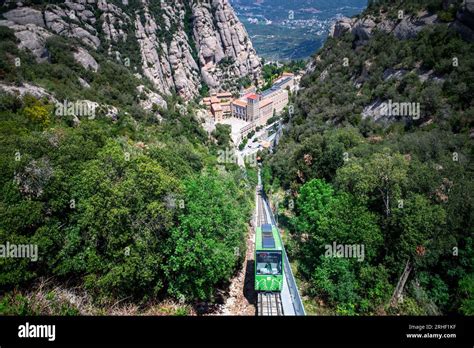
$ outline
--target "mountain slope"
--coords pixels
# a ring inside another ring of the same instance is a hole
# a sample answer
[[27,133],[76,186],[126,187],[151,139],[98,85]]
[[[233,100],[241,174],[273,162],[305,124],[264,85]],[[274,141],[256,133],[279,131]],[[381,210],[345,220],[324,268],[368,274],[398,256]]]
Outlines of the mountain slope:
[[[196,313],[192,306],[198,301],[214,302],[222,298],[229,280],[242,265],[248,224],[251,216],[256,173],[250,170],[249,176],[235,163],[219,162],[218,153],[232,151],[229,130],[223,127],[208,133],[203,128],[195,97],[206,90],[204,82],[223,89],[227,80],[237,86],[241,77],[255,78],[259,75],[260,63],[226,1],[161,1],[145,1],[23,1],[24,7],[11,2],[1,7],[0,32],[0,250],[0,314],[65,315],[142,314],[159,315]],[[5,254],[5,250],[16,250],[17,245],[28,246],[30,254]]]
[[[294,99],[294,112],[287,114],[284,134],[274,154],[265,154],[264,179],[276,202],[284,202],[282,221],[288,221],[292,258],[298,260],[299,274],[310,300],[308,305],[315,313],[336,314],[438,314],[457,313],[472,314],[473,244],[472,233],[474,198],[473,166],[474,108],[472,97],[474,93],[474,45],[467,34],[472,28],[472,0],[463,3],[454,1],[376,1],[358,18],[344,19],[335,25],[333,35],[313,59],[302,82],[302,89]],[[365,247],[364,261],[342,256],[327,257],[327,250],[335,245],[356,245]],[[467,26],[461,32],[460,24]]]
[[261,65],[244,28],[237,18],[227,0],[198,1],[192,0],[168,1],[157,2],[144,0],[138,1],[75,0],[77,1],[35,1],[18,8],[16,2],[8,1],[3,5],[1,25],[12,28],[20,41],[19,46],[33,52],[39,62],[47,60],[48,54],[45,44],[48,37],[56,35],[76,40],[80,64],[94,69],[98,68],[92,56],[95,52],[102,53],[136,73],[149,79],[158,92],[168,95],[175,91],[181,96],[188,100],[198,95],[201,88],[205,85],[212,89],[232,88],[236,89],[235,81],[242,77],[259,80]]

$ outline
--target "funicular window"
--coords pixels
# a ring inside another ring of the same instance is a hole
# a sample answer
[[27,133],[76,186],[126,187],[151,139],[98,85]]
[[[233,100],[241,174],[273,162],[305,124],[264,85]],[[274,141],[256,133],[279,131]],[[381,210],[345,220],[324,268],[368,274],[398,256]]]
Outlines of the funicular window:
[[256,263],[256,273],[260,275],[282,275],[282,256],[281,251],[262,251],[257,253],[256,258],[257,258]]

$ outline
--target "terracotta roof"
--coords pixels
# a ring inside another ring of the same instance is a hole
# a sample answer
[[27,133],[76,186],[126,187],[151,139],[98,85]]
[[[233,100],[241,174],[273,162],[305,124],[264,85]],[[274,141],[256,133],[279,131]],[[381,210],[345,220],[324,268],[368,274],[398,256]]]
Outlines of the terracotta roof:
[[211,102],[212,104],[217,103],[219,103],[219,99],[218,98],[213,96],[212,98],[211,96]]
[[245,107],[247,106],[247,102],[240,100],[235,100],[231,103],[233,104],[241,107]]
[[258,96],[254,93],[250,93],[252,94],[248,94],[246,97],[249,99],[256,100],[258,99]]
[[221,92],[223,93],[219,93],[218,92],[217,97],[223,98],[221,97],[232,97],[232,93],[228,92]]

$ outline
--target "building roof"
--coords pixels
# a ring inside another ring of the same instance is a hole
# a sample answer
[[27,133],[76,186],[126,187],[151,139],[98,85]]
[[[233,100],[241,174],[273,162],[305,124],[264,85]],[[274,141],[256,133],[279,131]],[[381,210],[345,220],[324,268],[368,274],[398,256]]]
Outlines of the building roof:
[[258,95],[254,93],[251,93],[247,95],[246,96],[247,99],[258,100]]
[[271,88],[266,90],[261,93],[263,99],[264,98],[265,98],[271,94],[277,92],[282,89],[279,87],[274,86],[272,87]]
[[241,107],[245,107],[247,106],[247,102],[240,100],[235,100],[231,103],[233,104]]
[[212,104],[217,103],[219,103],[219,99],[217,97],[213,96],[211,98],[211,102]]
[[278,80],[277,81],[277,82],[273,84],[272,88],[274,87],[281,88],[281,86],[282,86],[286,83],[290,82],[292,79],[292,77],[285,77],[283,78],[282,78]]
[[219,98],[232,97],[232,93],[228,92],[221,92],[223,93],[218,93],[217,96]]
[[222,106],[221,108],[220,104],[212,104],[212,106],[211,107],[213,112],[220,111],[222,111]]

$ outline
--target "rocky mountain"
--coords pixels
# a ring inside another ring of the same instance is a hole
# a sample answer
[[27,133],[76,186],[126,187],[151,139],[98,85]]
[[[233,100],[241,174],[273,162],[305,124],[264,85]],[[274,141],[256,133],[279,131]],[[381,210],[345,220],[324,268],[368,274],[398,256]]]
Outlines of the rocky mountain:
[[163,95],[169,95],[174,92],[188,100],[198,95],[201,89],[206,86],[212,90],[237,89],[236,82],[245,77],[258,81],[261,71],[261,63],[243,26],[239,21],[227,0],[164,0],[160,1],[142,0],[67,0],[65,1],[27,1],[23,2],[7,1],[1,8],[0,26],[6,26],[14,30],[20,48],[31,51],[38,62],[48,61],[47,39],[53,35],[57,35],[74,40],[77,44],[74,57],[78,64],[94,72],[101,69],[93,54],[101,53],[131,69],[140,79],[148,79],[156,91]]
[[[426,44],[420,34],[436,37],[429,33],[439,31],[443,28],[452,36],[460,35],[465,50],[474,42],[474,0],[456,1],[444,0],[439,2],[439,9],[430,11],[426,6],[382,8],[370,7],[362,15],[350,18],[344,17],[335,22],[330,32],[330,37],[335,41],[351,40],[351,50],[344,53],[341,59],[346,58],[348,71],[338,71],[344,62],[324,58],[327,53],[320,50],[308,66],[308,74],[305,80],[316,77],[320,84],[328,83],[328,75],[333,77],[342,72],[346,73],[350,72],[350,84],[357,92],[357,100],[362,108],[360,114],[363,120],[367,119],[383,124],[389,124],[399,118],[384,114],[385,102],[397,94],[392,90],[414,76],[424,88],[443,89],[453,84],[446,75],[451,72],[447,67],[453,68],[451,60],[459,61],[458,53],[447,47],[443,48],[452,55],[426,58],[427,54],[419,54],[423,50],[414,51],[418,41]],[[388,46],[382,55],[373,47],[380,37],[384,37]],[[399,45],[411,47],[398,54],[392,51]],[[439,114],[447,115],[450,107],[446,106],[445,110]],[[422,114],[428,118],[432,116],[426,109]],[[368,88],[377,92],[364,95]],[[415,56],[426,59],[426,61],[416,60]],[[468,64],[464,63],[463,69],[469,70]],[[328,118],[333,122],[340,118]],[[405,96],[408,100],[414,96]],[[363,52],[366,58],[361,59]],[[446,66],[441,70],[440,65]],[[431,101],[425,103],[430,105]],[[353,55],[358,55],[357,59]]]
[[[361,18],[342,18],[333,25],[330,35],[336,38],[340,37],[347,32],[352,33],[358,41],[365,41],[369,39],[374,30],[379,30],[386,33],[392,33],[397,39],[407,39],[415,37],[425,26],[441,22],[440,21],[437,14],[431,13],[425,10],[415,14],[405,14],[401,12],[399,17],[395,18],[390,17],[387,13],[377,13],[376,16],[372,15],[364,16]],[[474,1],[470,0],[466,0],[460,7],[456,13],[455,20],[451,21],[450,25],[458,31],[464,39],[474,42]],[[448,0],[444,0],[443,5],[444,9],[448,10],[452,4],[456,3],[456,1]]]

